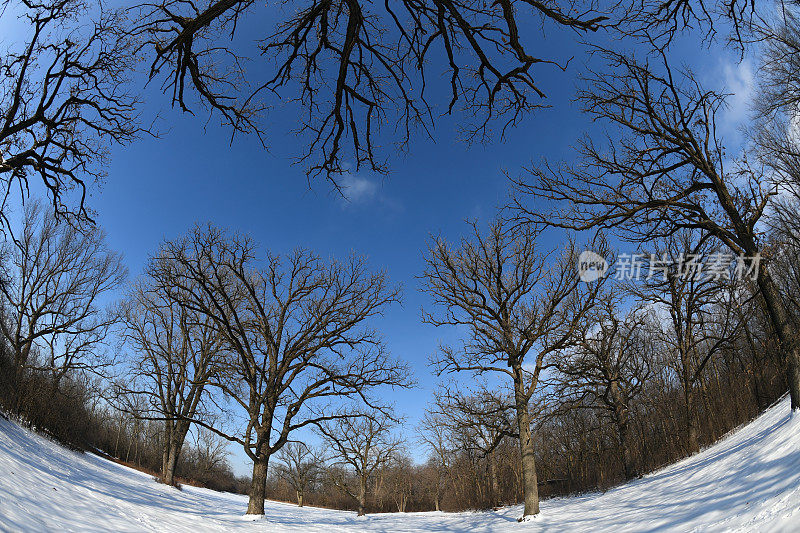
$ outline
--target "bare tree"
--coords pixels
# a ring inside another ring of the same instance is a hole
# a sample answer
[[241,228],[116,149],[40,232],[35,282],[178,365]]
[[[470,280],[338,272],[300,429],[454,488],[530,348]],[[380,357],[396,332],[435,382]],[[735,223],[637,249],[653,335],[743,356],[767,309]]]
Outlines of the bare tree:
[[347,416],[322,422],[317,428],[329,447],[333,464],[342,468],[331,470],[334,485],[358,502],[358,516],[364,516],[366,512],[368,482],[380,469],[388,464],[401,445],[401,441],[392,435],[392,430],[396,423],[391,417],[382,412],[361,413],[361,416]]
[[26,207],[18,238],[3,243],[3,254],[8,258],[4,263],[4,279],[0,286],[0,304],[2,311],[0,329],[13,354],[14,385],[17,389],[17,409],[21,398],[24,374],[29,371],[45,371],[51,373],[55,389],[63,377],[73,371],[100,372],[109,362],[97,358],[111,327],[118,321],[118,313],[102,307],[103,298],[122,284],[127,273],[119,254],[108,249],[103,232],[95,227],[67,225],[58,221],[53,211],[33,202]]
[[788,6],[780,23],[762,28],[761,35],[765,43],[761,61],[759,84],[759,95],[755,100],[756,117],[753,136],[760,158],[769,168],[781,194],[773,203],[768,222],[772,243],[776,250],[775,262],[780,264],[772,271],[796,321],[800,307],[800,300],[794,287],[800,280],[800,268],[797,257],[800,244],[800,142],[798,138],[796,113],[800,99],[800,23],[796,7]]
[[550,254],[539,252],[535,241],[536,235],[529,225],[512,231],[495,221],[483,235],[474,223],[471,237],[463,239],[458,247],[452,247],[440,238],[432,241],[426,255],[425,288],[441,311],[422,315],[425,321],[436,326],[462,327],[468,336],[460,348],[444,346],[434,360],[438,373],[467,372],[478,375],[497,374],[507,377],[513,386],[515,414],[520,440],[525,501],[524,517],[539,513],[538,487],[529,404],[538,387],[542,372],[553,366],[560,352],[573,345],[574,336],[587,312],[592,308],[600,283],[585,284],[577,277],[576,258],[572,244],[550,265]]
[[493,507],[501,505],[501,491],[498,476],[498,459],[495,451],[507,437],[518,438],[518,427],[515,422],[515,405],[513,394],[506,394],[490,390],[485,383],[476,390],[458,391],[445,388],[437,392],[435,399],[435,412],[448,434],[448,440],[460,450],[465,450],[481,458],[485,458],[488,466],[488,492],[490,505]]
[[[406,0],[378,5],[357,0],[311,1],[283,9],[247,0],[159,0],[142,2],[124,11],[135,19],[131,22],[119,13],[77,0],[59,0],[53,3],[23,2],[21,18],[29,28],[29,36],[20,48],[3,55],[0,109],[0,173],[8,191],[17,183],[25,190],[29,173],[37,173],[52,196],[57,211],[87,215],[84,202],[86,181],[102,176],[109,143],[128,143],[140,133],[129,77],[142,50],[150,61],[149,78],[161,81],[174,106],[188,112],[199,104],[218,114],[232,132],[254,133],[265,144],[266,131],[260,118],[273,98],[295,100],[303,112],[298,127],[307,142],[300,158],[308,162],[308,172],[336,179],[349,170],[349,162],[381,172],[388,169],[379,139],[388,123],[403,148],[417,127],[430,131],[440,113],[435,109],[433,80],[443,73],[447,78],[443,104],[451,114],[459,104],[472,118],[464,129],[468,139],[488,137],[496,120],[504,133],[541,105],[546,93],[536,80],[536,70],[546,65],[564,70],[570,59],[539,50],[541,29],[570,30],[586,35],[604,28],[624,28],[623,33],[637,34],[645,27],[668,37],[699,22],[702,29],[712,28],[718,15],[733,22],[738,40],[756,5],[740,1],[671,0],[667,2],[614,2],[601,6],[593,0],[556,3],[500,1],[496,3]],[[252,42],[244,42],[240,23],[265,15],[277,23]],[[67,190],[78,188],[80,199],[76,207],[63,201]],[[267,61],[268,69],[245,69],[247,61]],[[5,0],[0,16],[11,17],[18,12]],[[96,15],[91,24],[80,24]]]
[[453,449],[448,438],[448,429],[446,425],[448,416],[435,407],[427,409],[418,429],[420,440],[431,450],[431,458],[435,467],[434,494],[434,511],[440,511],[441,497],[453,453]]
[[415,490],[415,477],[416,471],[411,459],[404,453],[397,451],[384,468],[383,474],[385,478],[385,485],[387,489],[391,494],[392,498],[399,513],[405,513],[407,508],[408,503],[414,494]]
[[648,324],[653,320],[652,315],[636,307],[625,315],[620,308],[618,296],[610,290],[600,298],[597,307],[588,314],[577,335],[577,345],[570,355],[559,362],[558,368],[563,377],[558,384],[558,393],[562,403],[569,407],[585,407],[598,411],[615,426],[625,479],[636,477],[637,470],[631,454],[631,410],[634,399],[643,392],[644,383],[649,379],[652,352],[647,348],[650,343]]
[[321,472],[323,459],[321,454],[302,442],[292,441],[285,444],[278,453],[278,459],[281,463],[279,467],[279,475],[285,479],[295,491],[298,507],[303,507],[305,494],[316,481]]
[[389,358],[377,332],[368,326],[368,321],[399,299],[399,289],[389,285],[384,272],[370,273],[363,259],[353,257],[345,262],[325,262],[311,252],[299,250],[285,257],[269,255],[264,266],[257,265],[254,244],[248,237],[232,236],[214,228],[203,229],[198,227],[187,237],[164,244],[159,254],[158,266],[166,270],[158,274],[186,297],[183,303],[188,308],[213,319],[215,329],[225,340],[226,348],[232,355],[223,363],[214,385],[246,412],[245,428],[240,432],[223,431],[200,420],[195,421],[242,445],[254,466],[247,514],[263,514],[269,458],[284,446],[295,430],[342,416],[334,403],[351,398],[377,406],[371,391],[378,386],[411,386],[410,373],[405,366]]
[[[744,156],[733,161],[725,158],[725,148],[717,132],[717,115],[725,100],[724,95],[703,88],[691,72],[676,73],[671,68],[664,53],[660,53],[658,71],[655,63],[641,63],[630,57],[605,51],[611,70],[590,76],[580,99],[590,115],[614,128],[618,136],[611,137],[607,147],[600,147],[588,138],[581,141],[579,148],[582,158],[579,164],[559,167],[546,165],[515,181],[518,193],[515,205],[520,216],[531,221],[577,230],[612,228],[627,240],[644,243],[688,229],[700,231],[702,239],[712,238],[737,255],[760,259],[757,268],[757,285],[786,360],[793,409],[800,409],[800,346],[792,329],[788,311],[768,266],[770,257],[760,221],[777,190],[761,166]],[[538,212],[523,201],[529,195],[552,201],[557,207],[549,212]]]
[[164,429],[162,471],[162,483],[175,485],[175,470],[192,420],[207,417],[208,409],[204,400],[208,393],[207,389],[224,349],[222,336],[218,332],[212,318],[183,305],[187,296],[171,285],[170,279],[162,277],[170,268],[159,264],[160,259],[155,258],[147,269],[147,276],[135,285],[124,306],[127,340],[135,352],[129,374],[129,387],[148,398],[152,413],[148,415],[164,422]]
[[630,289],[642,301],[655,305],[657,309],[669,315],[669,327],[661,331],[662,341],[668,352],[667,359],[679,382],[683,393],[686,427],[686,447],[689,454],[699,451],[698,431],[699,423],[697,409],[697,386],[709,362],[734,339],[741,324],[736,318],[733,307],[738,304],[729,298],[732,294],[730,288],[731,280],[724,276],[708,275],[696,270],[680,272],[681,258],[696,256],[711,257],[713,249],[708,242],[698,241],[696,232],[683,231],[657,244],[655,257],[666,258],[669,265],[661,277],[657,275]]
[[[57,0],[53,2],[0,2],[0,18],[7,19],[18,16],[17,27],[25,29],[25,42],[0,54],[0,183],[5,190],[0,208],[3,223],[7,225],[7,200],[17,186],[24,200],[27,196],[30,175],[36,175],[47,190],[56,212],[81,218],[88,216],[84,201],[88,183],[104,176],[110,144],[126,144],[143,132],[137,124],[136,99],[129,91],[128,79],[135,62],[128,39],[118,33],[125,24],[119,15],[91,2],[76,0]],[[68,200],[68,192],[77,189],[77,204]]]
[[781,14],[768,24],[762,24],[758,27],[760,40],[765,44],[761,50],[759,83],[760,95],[754,102],[758,124],[757,135],[768,135],[757,140],[768,141],[763,148],[767,148],[767,159],[780,171],[784,178],[791,177],[790,181],[795,181],[797,177],[797,139],[792,133],[792,121],[800,99],[800,20],[797,7],[793,5],[784,5]]
[[213,432],[201,427],[196,428],[193,441],[194,447],[194,464],[197,470],[192,474],[200,480],[205,479],[217,469],[228,468],[227,459],[230,453],[227,447],[228,442]]

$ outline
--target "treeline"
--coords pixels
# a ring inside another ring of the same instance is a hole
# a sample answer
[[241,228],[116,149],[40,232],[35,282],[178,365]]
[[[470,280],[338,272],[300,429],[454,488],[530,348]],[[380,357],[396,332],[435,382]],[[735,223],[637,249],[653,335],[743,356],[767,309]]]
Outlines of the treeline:
[[[397,453],[388,464],[377,470],[369,482],[366,512],[428,511],[433,510],[452,511],[493,508],[518,503],[523,497],[519,447],[515,437],[503,436],[490,451],[478,431],[450,425],[429,415],[417,437],[408,435],[407,449],[436,448],[425,464],[415,464],[407,453]],[[618,434],[600,410],[588,403],[580,408],[563,406],[547,414],[535,430],[540,495],[547,497],[608,489],[626,480],[626,465]],[[709,362],[697,386],[699,390],[697,420],[699,447],[710,445],[729,431],[750,420],[786,392],[784,369],[774,345],[761,338],[758,344],[759,352],[753,352],[749,346],[730,347]],[[629,467],[634,477],[653,471],[690,454],[683,391],[674,379],[670,368],[664,367],[658,370],[630,408]],[[339,509],[358,510],[357,500],[338,488],[326,463],[318,456],[304,466],[288,459],[272,471],[268,483],[267,498],[297,503],[300,493],[304,504]],[[306,470],[304,489],[298,492],[297,473]],[[483,427],[484,435],[491,433],[491,428]]]

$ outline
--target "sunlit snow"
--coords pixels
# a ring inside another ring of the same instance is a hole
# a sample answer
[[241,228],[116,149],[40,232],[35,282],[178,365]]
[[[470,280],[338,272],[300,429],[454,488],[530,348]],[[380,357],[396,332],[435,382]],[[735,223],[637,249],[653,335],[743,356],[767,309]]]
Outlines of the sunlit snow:
[[273,532],[356,531],[412,532],[495,531],[760,531],[800,531],[800,415],[791,416],[787,398],[754,421],[699,454],[636,481],[607,492],[543,501],[540,516],[529,522],[517,523],[522,507],[514,506],[494,512],[377,514],[358,519],[353,513],[267,502],[265,518],[256,521],[245,519],[246,497],[190,487],[179,490],[157,484],[149,476],[92,455],[69,451],[4,419],[0,419],[0,531],[149,531],[192,532],[245,530]]

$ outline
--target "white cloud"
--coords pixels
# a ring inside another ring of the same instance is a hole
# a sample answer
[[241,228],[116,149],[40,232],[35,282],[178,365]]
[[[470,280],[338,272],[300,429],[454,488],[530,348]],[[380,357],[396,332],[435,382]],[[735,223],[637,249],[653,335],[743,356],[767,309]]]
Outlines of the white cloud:
[[348,172],[342,175],[337,181],[345,200],[350,203],[365,203],[375,199],[378,195],[379,185],[377,182],[364,177],[352,174]]
[[755,78],[751,62],[746,59],[738,62],[725,62],[722,66],[722,74],[725,93],[729,94],[726,100],[727,108],[723,110],[721,123],[722,133],[727,136],[732,136],[732,140],[741,140],[739,128],[745,123],[749,116],[756,86]]

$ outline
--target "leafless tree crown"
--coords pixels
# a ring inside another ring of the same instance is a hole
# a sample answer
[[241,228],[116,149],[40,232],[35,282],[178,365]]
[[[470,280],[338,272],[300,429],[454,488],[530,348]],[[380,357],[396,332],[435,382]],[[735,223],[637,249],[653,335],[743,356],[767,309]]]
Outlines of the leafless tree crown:
[[[104,177],[110,145],[129,142],[143,132],[138,123],[137,100],[129,83],[134,67],[134,59],[128,38],[119,33],[126,23],[119,15],[96,5],[78,0],[58,0],[54,2],[25,1],[20,3],[0,2],[0,16],[4,19],[18,15],[19,25],[27,30],[24,43],[0,52],[0,183],[3,189],[2,215],[5,220],[9,196],[19,191],[23,199],[27,197],[30,176],[36,175],[46,187],[56,212],[82,218],[89,216],[85,201],[88,186]],[[70,199],[71,191],[76,191],[76,199]]]
[[107,247],[103,232],[91,226],[75,227],[58,220],[52,210],[34,202],[26,207],[18,237],[2,244],[3,279],[0,285],[0,332],[14,353],[14,364],[19,380],[25,371],[45,371],[51,374],[56,385],[67,374],[79,372],[100,373],[110,364],[103,351],[110,329],[119,319],[117,311],[104,305],[107,295],[121,286],[127,274],[120,255]]

